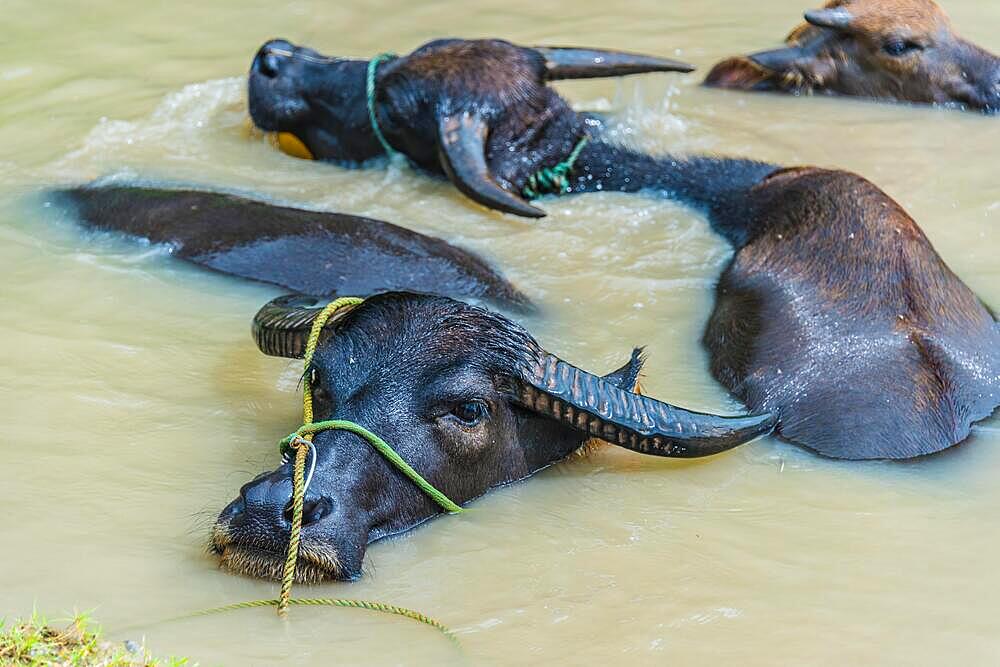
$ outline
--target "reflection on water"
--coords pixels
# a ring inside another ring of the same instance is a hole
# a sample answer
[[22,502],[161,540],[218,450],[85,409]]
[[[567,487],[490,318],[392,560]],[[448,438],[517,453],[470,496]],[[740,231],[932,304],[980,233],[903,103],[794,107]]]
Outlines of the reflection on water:
[[[259,355],[248,336],[249,317],[276,292],[174,263],[166,251],[112,236],[81,232],[60,212],[44,206],[43,186],[104,178],[204,185],[317,207],[379,217],[445,238],[488,255],[545,309],[527,323],[547,347],[588,368],[617,368],[634,344],[649,345],[646,385],[651,393],[697,409],[737,409],[710,377],[698,339],[710,306],[711,286],[729,252],[699,217],[674,204],[608,194],[544,202],[550,217],[532,222],[482,213],[443,183],[418,176],[402,166],[356,172],[290,158],[245,135],[242,74],[259,42],[280,35],[344,55],[406,50],[441,34],[504,36],[519,42],[616,46],[682,58],[706,68],[724,55],[764,48],[806,8],[788,0],[633,3],[612,15],[604,3],[442,2],[127,3],[8,0],[0,61],[0,230],[3,441],[0,464],[4,472],[0,613],[93,609],[113,637],[146,634],[155,652],[188,654],[208,664],[413,663],[461,659],[431,630],[379,615],[341,610],[295,610],[287,625],[262,610],[166,625],[159,619],[224,602],[272,596],[276,586],[222,574],[205,551],[208,526],[242,483],[278,461],[274,442],[298,423],[297,364]],[[476,662],[714,660],[747,663],[986,663],[997,655],[1000,537],[992,528],[999,505],[1000,428],[995,418],[976,428],[970,444],[928,460],[904,464],[830,462],[770,439],[707,462],[670,462],[609,450],[563,464],[475,503],[476,512],[443,519],[369,551],[366,578],[358,584],[318,586],[308,594],[382,599],[422,609],[458,629],[466,651]],[[949,264],[988,303],[1000,306],[1000,191],[995,183],[1000,121],[965,114],[836,100],[743,95],[700,89],[695,76],[655,75],[630,80],[573,82],[560,87],[579,107],[607,113],[609,134],[651,151],[711,151],[853,169],[873,179],[911,211]],[[1000,5],[954,0],[947,7],[964,35],[995,49]]]

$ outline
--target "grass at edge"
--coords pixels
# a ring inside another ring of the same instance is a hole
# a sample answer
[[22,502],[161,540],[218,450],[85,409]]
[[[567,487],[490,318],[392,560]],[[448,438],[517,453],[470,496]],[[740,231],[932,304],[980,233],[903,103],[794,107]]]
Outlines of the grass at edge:
[[73,667],[198,667],[185,658],[154,659],[145,647],[132,642],[116,644],[102,640],[100,628],[85,614],[76,614],[62,630],[51,625],[35,611],[29,620],[17,619],[10,621],[0,618],[0,667],[47,667],[55,665]]

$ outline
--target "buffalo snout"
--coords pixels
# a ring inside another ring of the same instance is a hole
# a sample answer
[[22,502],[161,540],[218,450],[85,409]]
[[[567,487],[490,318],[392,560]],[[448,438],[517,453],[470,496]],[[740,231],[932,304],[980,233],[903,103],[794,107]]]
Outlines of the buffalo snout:
[[[260,578],[280,579],[287,551],[293,513],[291,465],[285,464],[275,471],[261,475],[243,486],[237,498],[220,513],[213,531],[212,550],[221,557],[221,565],[234,572]],[[332,497],[307,490],[303,505],[300,564],[296,571],[296,580],[305,583],[334,579],[349,579],[358,575],[344,565],[345,549],[339,546],[335,534],[341,532],[335,522],[335,504]]]
[[285,40],[271,40],[263,45],[259,50],[254,59],[251,66],[251,72],[269,78],[275,78],[280,74],[287,61],[294,55],[293,46]]
[[[286,535],[292,522],[292,481],[283,468],[277,472],[264,476],[245,485],[241,489],[239,498],[231,504],[231,522],[238,525],[265,526]],[[331,513],[334,503],[329,497],[308,493],[304,499],[302,523],[303,527],[316,523]]]

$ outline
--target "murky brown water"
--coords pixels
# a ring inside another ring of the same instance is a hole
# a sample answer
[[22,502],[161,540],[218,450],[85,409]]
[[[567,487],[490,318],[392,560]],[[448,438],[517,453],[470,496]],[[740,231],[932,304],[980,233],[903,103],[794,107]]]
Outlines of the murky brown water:
[[[494,260],[548,311],[528,324],[549,349],[587,367],[612,369],[635,344],[649,344],[648,390],[692,409],[736,408],[710,377],[698,341],[726,248],[699,217],[678,206],[615,194],[545,201],[550,217],[539,223],[481,213],[449,187],[403,170],[356,172],[291,159],[243,136],[242,76],[258,43],[278,35],[344,55],[408,50],[437,35],[501,36],[520,42],[614,46],[677,56],[706,68],[722,56],[775,44],[805,7],[797,0],[608,3],[477,0],[470,2],[91,2],[3,0],[4,33],[0,40],[0,409],[3,417],[0,615],[92,609],[114,638],[145,634],[156,651],[189,655],[206,664],[414,664],[461,659],[445,640],[427,628],[374,614],[342,610],[295,610],[286,624],[264,610],[176,623],[160,620],[190,610],[274,594],[277,586],[223,574],[205,551],[208,526],[241,483],[277,461],[274,442],[298,423],[297,364],[260,356],[248,336],[249,318],[275,291],[182,266],[157,249],[81,231],[39,202],[41,187],[108,175],[211,186],[387,219],[476,249]],[[476,503],[474,513],[442,519],[370,550],[363,582],[298,589],[300,594],[381,599],[425,610],[458,630],[468,658],[480,663],[553,662],[800,664],[995,664],[1000,654],[1000,420],[978,425],[968,446],[909,465],[829,462],[771,438],[706,463],[674,463],[612,450],[564,464]],[[910,209],[952,268],[990,304],[1000,307],[1000,119],[848,101],[751,96],[700,89],[697,77],[654,75],[632,80],[577,83],[561,87],[580,107],[610,111],[621,137],[652,150],[711,151],[853,169],[873,179]],[[952,0],[946,5],[964,35],[998,51],[1000,4]]]

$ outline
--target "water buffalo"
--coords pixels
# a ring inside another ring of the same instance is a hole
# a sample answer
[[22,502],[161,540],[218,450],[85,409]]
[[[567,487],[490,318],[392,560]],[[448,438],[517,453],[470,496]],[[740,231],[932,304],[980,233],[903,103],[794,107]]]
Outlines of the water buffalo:
[[[650,455],[692,458],[720,453],[772,430],[772,416],[724,417],[690,412],[632,392],[643,362],[637,349],[623,368],[601,379],[544,351],[527,330],[498,314],[446,298],[406,293],[390,293],[372,297],[352,309],[339,311],[328,325],[307,373],[313,390],[315,419],[344,419],[356,422],[385,439],[423,477],[457,503],[465,503],[498,486],[519,480],[578,451],[590,435]],[[359,437],[342,431],[326,431],[315,436],[317,464],[306,498],[297,578],[303,582],[358,578],[367,543],[407,530],[439,514],[442,509]],[[280,577],[289,535],[291,463],[245,484],[238,498],[222,511],[213,530],[212,546],[224,566],[236,572],[267,578]],[[295,296],[274,301],[258,313],[254,326],[256,340],[264,353],[302,357],[304,339],[318,310]]]
[[[945,264],[915,222],[889,195],[856,174],[809,167],[786,169],[752,161],[697,157],[685,159],[657,158],[633,154],[612,159],[596,183],[606,190],[662,190],[703,210],[713,228],[737,250],[718,283],[715,305],[704,335],[714,376],[754,411],[768,411],[778,416],[777,435],[831,457],[852,459],[907,458],[933,453],[966,439],[972,423],[990,415],[1000,403],[1000,326],[991,312]],[[591,189],[595,183],[580,181],[580,189]]]
[[169,246],[175,256],[220,272],[274,284],[314,295],[370,294],[398,289],[478,299],[519,311],[531,310],[531,301],[478,256],[439,240],[385,222],[356,216],[281,207],[228,194],[130,186],[108,185],[75,188],[57,192],[55,197],[73,208],[82,222],[95,229],[119,232]]
[[[523,195],[532,175],[565,159],[588,133],[587,117],[574,111],[547,83],[559,79],[609,76],[654,71],[691,71],[690,65],[643,55],[577,49],[521,47],[504,41],[444,39],[428,43],[406,56],[389,58],[384,62],[331,58],[280,39],[263,44],[253,61],[249,76],[249,110],[254,123],[262,130],[295,135],[315,158],[355,164],[386,153],[376,135],[367,102],[366,79],[370,65],[375,67],[372,115],[389,145],[425,171],[447,175],[461,192],[486,207],[527,217],[544,217],[544,211],[526,202]],[[592,143],[584,147],[575,164],[585,167],[599,148]]]
[[[654,157],[592,138],[583,148],[561,186],[564,192],[620,191],[666,194],[705,211],[712,226],[738,250],[721,282],[715,310],[705,337],[715,376],[754,410],[765,409],[778,415],[780,435],[829,456],[856,459],[910,457],[934,452],[965,439],[971,423],[990,414],[998,402],[998,334],[994,319],[962,282],[947,269],[914,222],[889,196],[853,174],[815,170],[783,171],[778,165],[715,157]],[[506,210],[536,215],[517,194],[538,166],[566,158],[586,130],[586,121],[545,85],[544,68],[517,67],[538,58],[535,52],[502,42],[448,40],[431,44],[383,66],[378,109],[388,141],[419,164],[448,171],[447,164],[480,165],[474,169],[450,169],[450,175],[466,193],[503,192],[477,201]],[[344,131],[337,114],[354,119],[358,100],[346,94],[354,87],[339,68],[365,68],[356,61],[321,61],[316,52],[273,41],[259,51],[250,75],[251,111],[258,122],[289,97],[302,100],[303,109],[323,108],[328,116],[304,115],[314,132],[333,137]],[[268,129],[290,129],[270,116]],[[323,92],[339,80],[336,98]],[[764,253],[767,244],[788,251]],[[501,55],[513,66],[497,67]]]
[[906,102],[945,104],[991,113],[1000,112],[1000,58],[957,36],[943,10],[933,0],[832,0],[822,9],[805,12],[806,23],[795,29],[787,39],[786,47],[729,59],[716,65],[705,80],[707,85],[734,89],[802,93],[818,92]]

